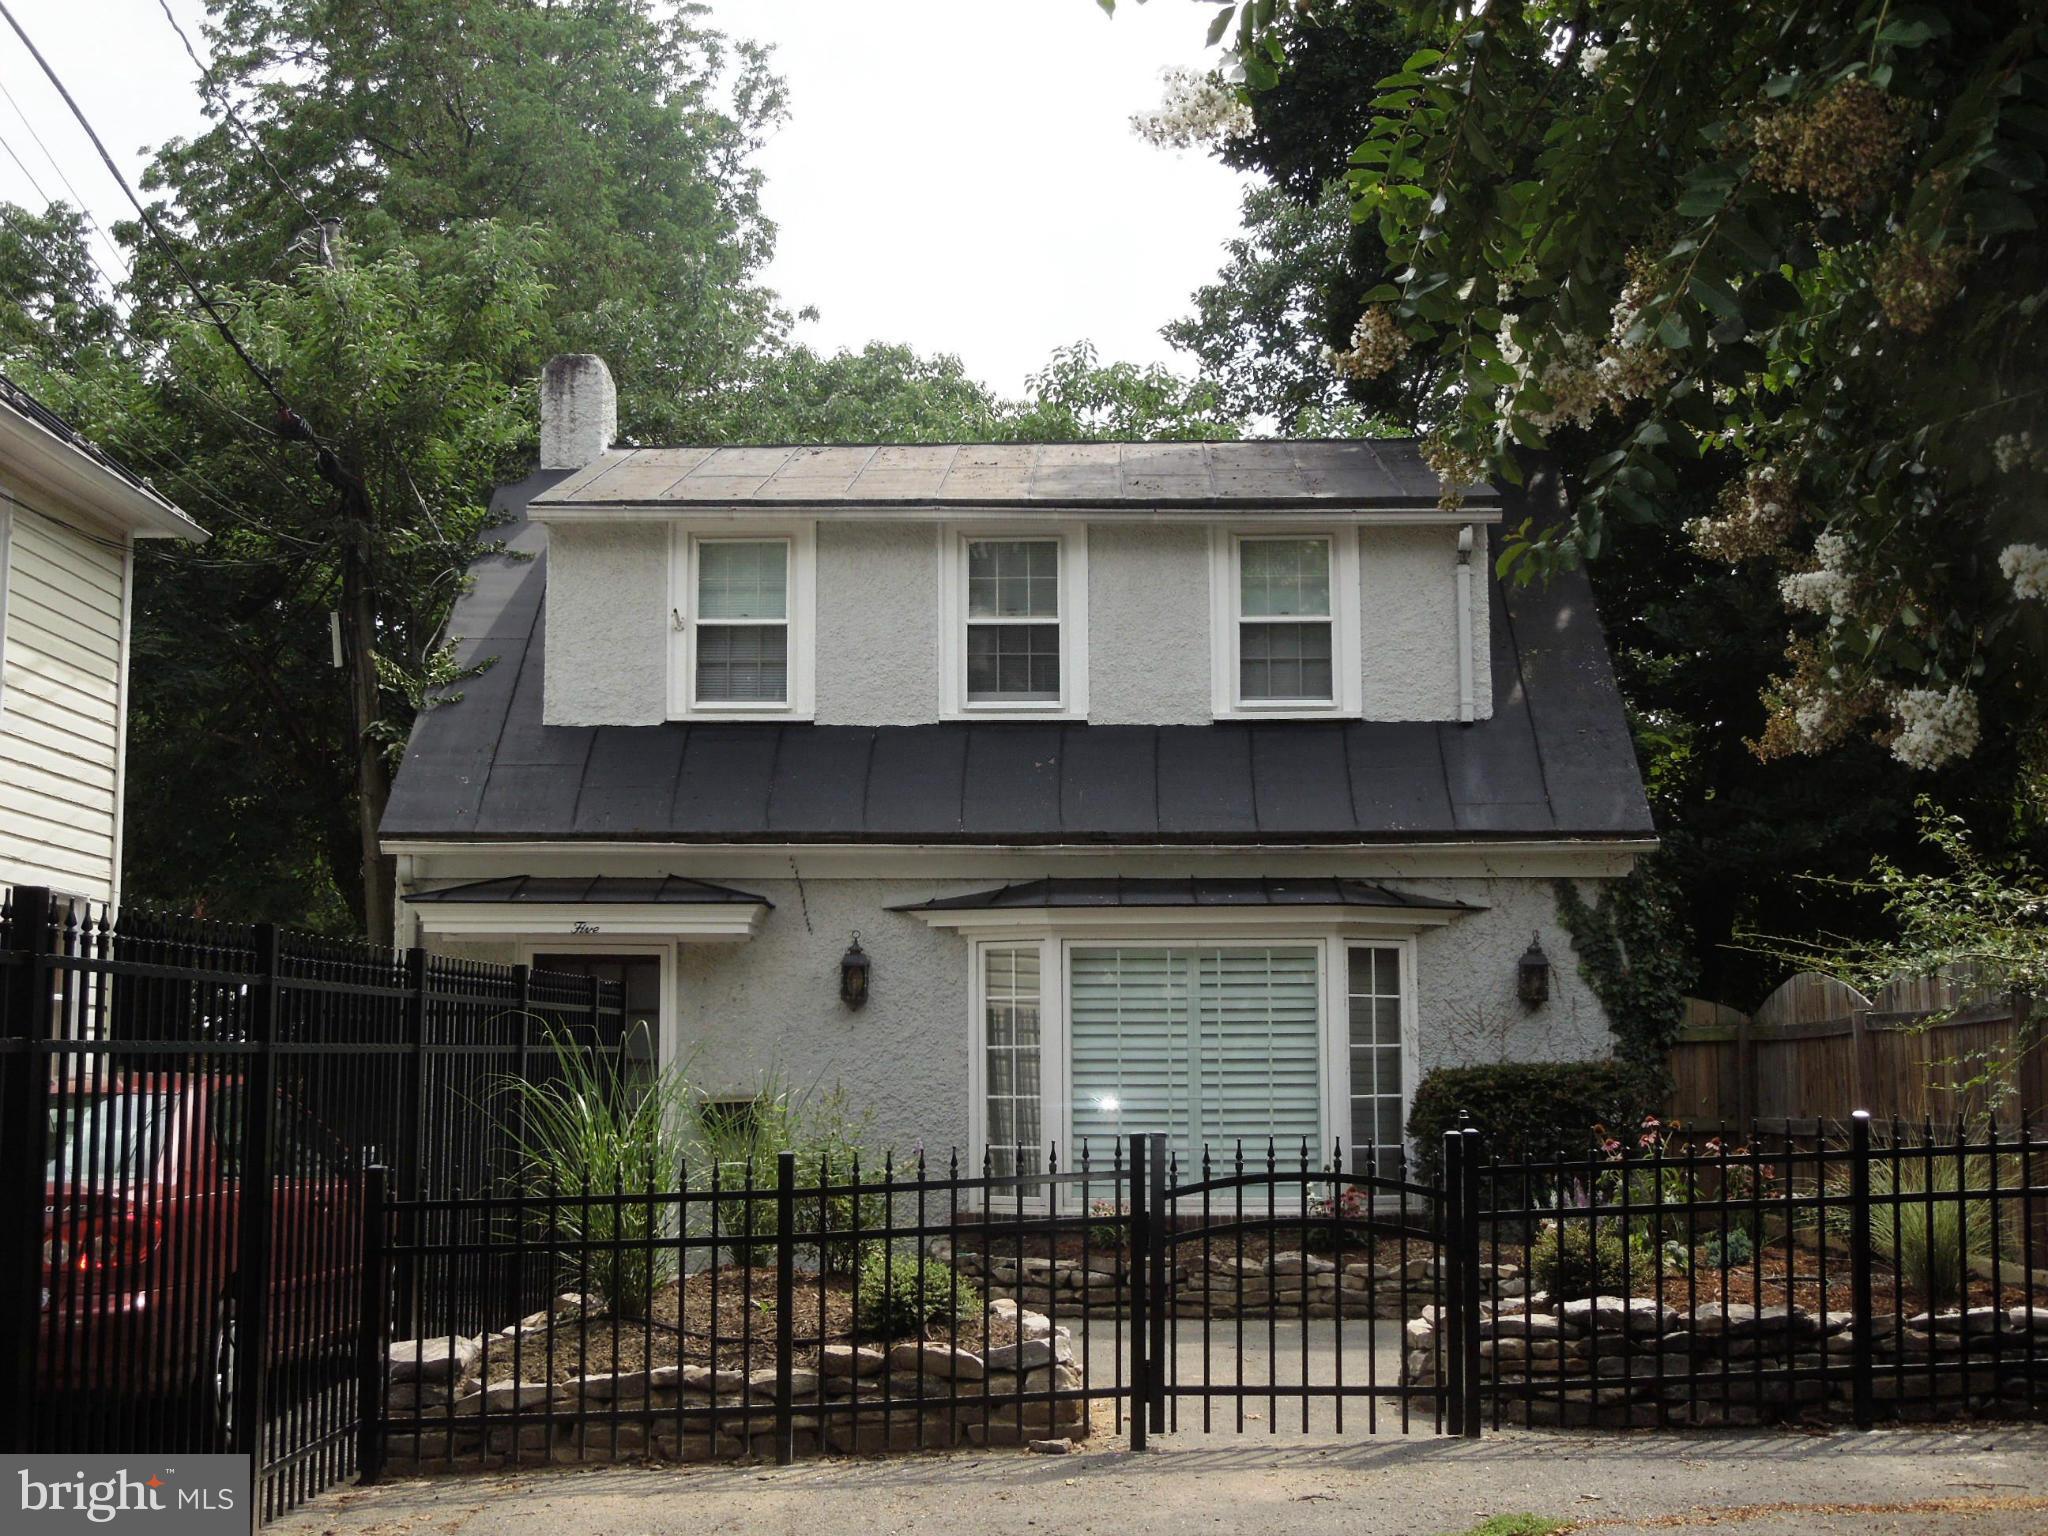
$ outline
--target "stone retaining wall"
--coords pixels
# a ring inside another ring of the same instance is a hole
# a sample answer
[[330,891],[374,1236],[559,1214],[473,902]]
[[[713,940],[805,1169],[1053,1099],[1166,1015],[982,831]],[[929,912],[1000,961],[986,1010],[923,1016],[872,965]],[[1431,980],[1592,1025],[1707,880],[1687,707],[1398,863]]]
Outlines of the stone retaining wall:
[[[1436,1296],[1436,1260],[1434,1255],[1374,1261],[1347,1255],[1341,1259],[1297,1251],[1280,1251],[1263,1258],[1237,1259],[1234,1244],[1219,1238],[1205,1260],[1198,1240],[1178,1244],[1179,1260],[1169,1268],[1170,1314],[1185,1317],[1373,1317],[1400,1321],[1417,1314]],[[933,1244],[933,1257],[951,1259],[961,1276],[1013,1292],[1025,1303],[1061,1313],[1111,1317],[1129,1313],[1128,1270],[1123,1256],[1109,1250],[1083,1259],[1003,1255],[1000,1233],[991,1236],[987,1251],[961,1250],[956,1257],[944,1242]],[[1482,1277],[1502,1295],[1519,1295],[1523,1285],[1515,1265],[1482,1266]]]
[[[483,1359],[506,1335],[485,1338],[408,1340],[389,1346],[385,1472],[393,1474],[486,1470],[514,1465],[773,1458],[776,1374],[772,1368],[745,1373],[686,1363],[557,1381],[481,1384]],[[992,1304],[998,1314],[1016,1314],[1021,1338],[980,1354],[929,1341],[879,1346],[827,1345],[814,1367],[792,1372],[797,1454],[852,1454],[961,1446],[1011,1446],[1055,1438],[1082,1439],[1089,1433],[1089,1403],[1078,1398],[1049,1401],[1032,1395],[1082,1388],[1070,1331],[1004,1297]],[[834,1405],[820,1413],[820,1397]]]
[[[1601,1297],[1552,1305],[1540,1291],[1524,1299],[1504,1300],[1482,1317],[1480,1348],[1485,1420],[1512,1424],[1622,1427],[1754,1425],[1795,1421],[1846,1422],[1852,1418],[1851,1313],[1702,1302],[1693,1312],[1644,1298]],[[1978,1307],[1966,1311],[1875,1319],[1872,1397],[1879,1417],[1918,1422],[1969,1416],[2009,1417],[2027,1408],[2027,1352],[2037,1353],[2035,1394],[2048,1363],[2048,1309]],[[1417,1386],[1437,1383],[1439,1313],[1433,1306],[1406,1326],[1403,1380]]]

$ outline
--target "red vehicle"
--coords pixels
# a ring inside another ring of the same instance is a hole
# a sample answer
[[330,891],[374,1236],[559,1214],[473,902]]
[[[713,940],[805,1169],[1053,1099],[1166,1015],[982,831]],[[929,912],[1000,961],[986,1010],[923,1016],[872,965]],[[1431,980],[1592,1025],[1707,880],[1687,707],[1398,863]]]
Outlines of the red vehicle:
[[[228,1443],[242,1330],[237,1314],[241,1188],[249,1117],[240,1078],[176,1073],[122,1073],[85,1081],[53,1082],[45,1175],[42,1316],[36,1372],[39,1393],[84,1394],[95,1400],[177,1401],[207,1441]],[[282,1094],[275,1099],[267,1363],[272,1367],[315,1359],[352,1335],[358,1303],[358,1173],[341,1142]]]

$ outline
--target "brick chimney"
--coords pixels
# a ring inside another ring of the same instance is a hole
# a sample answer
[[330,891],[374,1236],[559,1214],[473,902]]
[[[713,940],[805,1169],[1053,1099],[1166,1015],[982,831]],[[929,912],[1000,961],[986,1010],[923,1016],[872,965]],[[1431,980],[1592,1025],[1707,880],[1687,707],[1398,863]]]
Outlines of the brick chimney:
[[540,385],[540,469],[577,469],[593,462],[612,445],[618,434],[616,386],[603,359],[595,354],[568,354],[555,356],[543,368]]

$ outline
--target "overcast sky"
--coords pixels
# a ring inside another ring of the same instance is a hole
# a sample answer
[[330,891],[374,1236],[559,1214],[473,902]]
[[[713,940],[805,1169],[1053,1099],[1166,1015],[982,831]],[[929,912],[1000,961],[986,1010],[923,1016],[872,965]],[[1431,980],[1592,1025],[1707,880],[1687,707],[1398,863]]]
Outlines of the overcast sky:
[[[772,44],[791,91],[791,120],[764,152],[768,210],[781,229],[770,280],[792,306],[815,305],[822,315],[803,335],[826,350],[877,339],[960,353],[971,372],[1012,393],[1055,346],[1089,337],[1107,357],[1171,360],[1158,328],[1185,311],[1191,290],[1216,272],[1223,241],[1236,230],[1240,178],[1203,156],[1156,150],[1129,133],[1128,117],[1158,102],[1163,67],[1202,64],[1202,9],[1172,0],[1123,7],[1112,22],[1092,0],[712,0],[716,25]],[[189,62],[156,0],[10,0],[11,8],[56,67],[131,178],[140,173],[148,147],[203,126]],[[32,204],[40,192],[70,201],[65,176],[94,215],[110,222],[128,211],[117,188],[11,31],[0,35],[0,138],[20,161],[0,150],[0,197]],[[170,0],[203,54],[203,0]]]

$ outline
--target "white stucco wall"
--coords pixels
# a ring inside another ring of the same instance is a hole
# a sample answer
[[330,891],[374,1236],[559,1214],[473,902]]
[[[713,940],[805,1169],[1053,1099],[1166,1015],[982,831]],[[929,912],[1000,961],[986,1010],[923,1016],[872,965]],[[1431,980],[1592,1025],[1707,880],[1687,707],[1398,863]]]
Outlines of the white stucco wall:
[[[939,532],[930,524],[823,521],[817,539],[816,719],[823,724],[918,724],[941,718]],[[553,724],[652,724],[667,718],[670,532],[663,523],[553,525],[548,556],[546,719]],[[1088,534],[1089,719],[1104,724],[1190,724],[1211,718],[1210,555],[1206,528],[1170,524],[1098,524]],[[1374,527],[1361,532],[1360,610],[1364,716],[1384,720],[1448,720],[1458,718],[1456,529],[1447,527]],[[1473,565],[1472,637],[1476,714],[1490,716],[1488,542],[1480,528]]]
[[939,534],[931,524],[820,522],[817,538],[817,720],[829,724],[917,724],[940,718]]
[[[1456,571],[1458,530],[1448,526],[1370,528],[1361,539],[1360,580],[1364,718],[1379,720],[1456,720],[1459,698]],[[1492,715],[1489,657],[1488,553],[1484,527],[1477,528],[1472,561],[1472,631],[1475,713],[1480,719]]]
[[[786,880],[750,878],[738,882],[776,903],[756,938],[745,944],[681,945],[672,1005],[680,1057],[700,1091],[719,1097],[748,1095],[773,1071],[799,1091],[841,1086],[854,1106],[873,1110],[875,1141],[906,1151],[921,1142],[933,1153],[967,1140],[970,1041],[968,942],[887,907],[987,885],[991,880],[826,879]],[[1568,939],[1559,926],[1549,879],[1501,878],[1401,882],[1405,888],[1463,900],[1485,908],[1416,940],[1417,1026],[1414,1055],[1421,1070],[1443,1064],[1596,1057],[1612,1047],[1602,1012],[1578,976]],[[1554,964],[1551,1001],[1532,1014],[1515,997],[1515,965],[1534,931]],[[872,962],[872,1000],[861,1012],[850,1012],[837,1000],[838,962],[855,928]],[[428,941],[432,949],[508,964],[523,956],[517,941]]]
[[1211,719],[1209,534],[1206,528],[1171,525],[1104,525],[1091,528],[1089,536],[1090,721],[1108,724],[1199,724]]
[[550,529],[545,613],[546,663],[543,716],[548,724],[655,724],[666,718],[670,528],[661,522],[555,526]]

